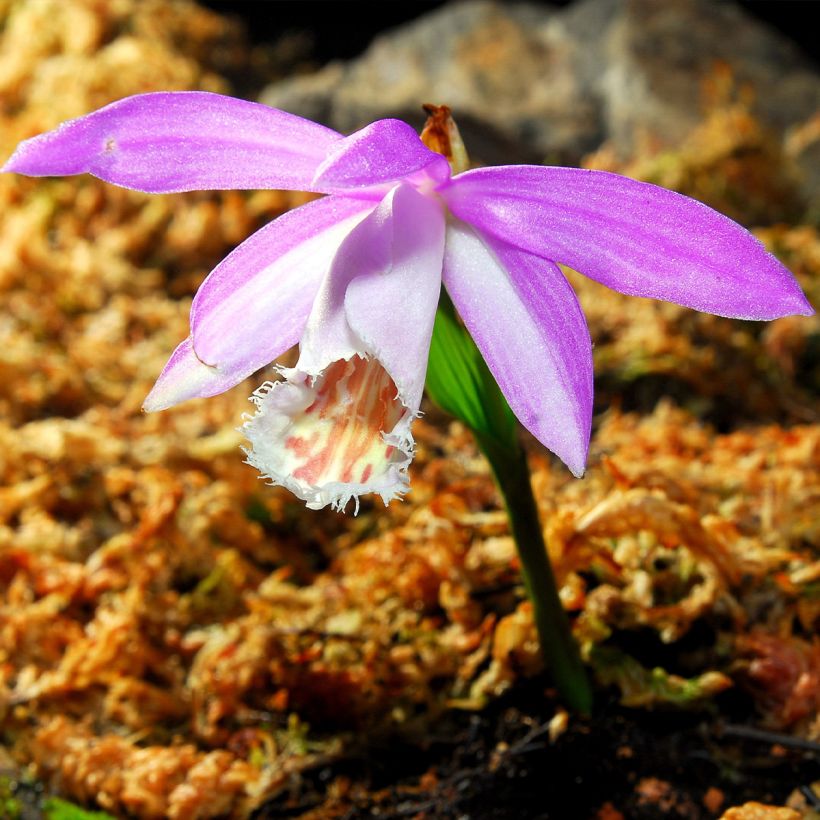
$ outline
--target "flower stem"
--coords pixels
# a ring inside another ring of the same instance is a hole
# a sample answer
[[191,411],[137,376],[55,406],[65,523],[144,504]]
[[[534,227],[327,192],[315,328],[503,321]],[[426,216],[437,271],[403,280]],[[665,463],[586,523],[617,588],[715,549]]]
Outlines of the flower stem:
[[590,715],[592,703],[592,693],[570,625],[569,620],[561,602],[538,514],[525,452],[519,444],[514,451],[503,451],[482,441],[482,436],[476,437],[492,468],[497,485],[503,497],[514,539],[520,560],[522,578],[533,609],[533,616],[542,652],[560,696],[574,710],[584,715]]
[[[530,600],[542,654],[563,701],[579,713],[589,715],[592,703],[591,690],[567,616],[562,606],[540,523],[525,452],[519,440],[516,419],[473,340],[461,322],[447,293],[442,290],[431,342],[426,383],[427,393],[436,404],[469,426],[488,461],[503,498],[520,559],[522,576]],[[469,169],[469,158],[448,106],[425,105],[428,120],[420,137],[427,147],[447,157],[454,174]]]
[[533,608],[533,613],[542,653],[562,699],[579,713],[588,714],[591,708],[591,691],[567,616],[561,603],[545,543],[531,484],[526,455],[519,440],[516,421],[501,391],[469,334],[460,322],[450,299],[443,290],[436,317],[429,358],[426,386],[428,394],[437,405],[463,422],[470,428],[489,462],[506,507],[512,534],[518,550],[525,587]]

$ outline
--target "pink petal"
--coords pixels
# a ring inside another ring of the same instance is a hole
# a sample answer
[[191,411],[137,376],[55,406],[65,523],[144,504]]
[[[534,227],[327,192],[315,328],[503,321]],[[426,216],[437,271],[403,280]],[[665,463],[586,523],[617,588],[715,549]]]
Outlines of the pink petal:
[[574,292],[556,265],[491,238],[486,238],[466,224],[454,221],[447,229],[443,280],[449,294],[517,418],[541,443],[561,458],[576,476],[583,475],[589,443],[593,394],[592,346],[586,322]]
[[170,358],[154,386],[144,401],[143,408],[147,413],[166,409],[188,399],[213,396],[223,392],[236,384],[238,380],[233,379],[230,375],[223,374],[216,368],[204,364],[195,355],[190,336],[178,346]]
[[349,357],[357,352],[364,352],[379,359],[396,384],[405,404],[417,409],[422,395],[432,328],[440,289],[444,228],[444,218],[440,204],[406,185],[400,185],[392,190],[372,213],[353,229],[341,245],[333,261],[331,272],[318,295],[301,343],[300,369],[315,373],[330,361]]
[[[374,356],[378,358],[395,382],[405,405],[417,408],[421,400],[426,376],[426,367],[435,315],[440,293],[445,224],[441,204],[408,186],[403,185],[394,191],[392,198],[392,217],[384,234],[389,240],[390,258],[389,267],[365,270],[350,283],[344,298],[345,313],[350,326]],[[353,247],[357,239],[351,236],[345,249],[348,254],[367,253],[367,246]]]
[[66,122],[54,130],[22,142],[2,170],[35,176],[66,175],[88,172],[108,182],[138,190],[154,193],[209,189],[248,189],[275,188],[310,190],[314,174],[330,148],[342,138],[336,132],[302,118],[260,104],[206,92],[161,92],[132,96],[116,102],[83,117]]
[[759,320],[794,314],[811,315],[813,311],[791,273],[771,255],[755,237],[733,221],[697,201],[659,187],[604,172],[555,167],[511,166],[479,169],[459,175],[442,194],[455,215],[484,231],[531,253],[561,262],[616,290],[633,295],[663,299],[719,315]]
[[415,130],[400,120],[388,119],[375,122],[337,143],[317,170],[313,183],[316,190],[349,192],[353,189],[373,189],[364,193],[372,197],[381,199],[390,184],[402,180],[417,183],[426,178],[431,188],[450,178],[450,168],[445,158],[424,146]]
[[191,308],[191,325],[196,353],[202,361],[214,366],[236,383],[275,359],[300,339],[318,289],[340,244],[351,230],[375,206],[371,202],[329,196],[288,212],[261,229],[239,246],[212,271],[198,291]]

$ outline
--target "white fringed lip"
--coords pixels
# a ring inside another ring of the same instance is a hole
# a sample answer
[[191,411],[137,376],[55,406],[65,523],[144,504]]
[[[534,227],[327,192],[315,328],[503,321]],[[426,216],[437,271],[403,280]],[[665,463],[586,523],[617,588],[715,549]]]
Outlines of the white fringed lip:
[[393,381],[377,359],[357,354],[348,359],[334,361],[314,375],[298,369],[281,369],[282,381],[265,383],[250,396],[257,412],[248,416],[241,430],[251,444],[245,450],[248,462],[273,484],[284,486],[313,510],[329,506],[342,512],[352,499],[358,513],[358,496],[368,493],[379,494],[385,504],[407,492],[409,482],[407,471],[415,450],[410,427],[416,412],[402,403]]

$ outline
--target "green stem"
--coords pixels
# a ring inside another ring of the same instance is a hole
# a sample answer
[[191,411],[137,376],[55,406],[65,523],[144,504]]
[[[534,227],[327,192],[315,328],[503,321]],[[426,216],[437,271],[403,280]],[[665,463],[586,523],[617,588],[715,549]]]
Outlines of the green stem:
[[482,451],[489,461],[507,510],[511,531],[519,553],[524,583],[533,608],[534,619],[543,655],[561,697],[570,707],[583,714],[589,714],[592,700],[591,691],[569,621],[561,603],[540,524],[525,453],[519,441],[515,417],[471,337],[460,321],[446,292],[442,291],[434,328],[429,358],[426,386],[428,394],[437,405],[465,423],[473,433]]
[[477,435],[477,440],[491,465],[497,485],[503,497],[516,547],[520,558],[523,581],[533,609],[533,615],[542,653],[547,662],[556,687],[563,700],[576,711],[584,715],[590,715],[592,703],[592,693],[569,621],[561,601],[546,545],[532,488],[526,455],[520,445],[513,452],[501,449]]
[[[465,423],[471,430],[490,464],[506,507],[512,533],[520,558],[522,575],[531,604],[542,653],[561,697],[572,708],[585,715],[591,713],[591,691],[569,621],[561,603],[540,524],[525,453],[518,438],[516,419],[473,340],[461,322],[446,291],[442,290],[431,342],[426,385],[428,395],[440,407]],[[455,174],[469,169],[468,154],[447,106],[427,105],[425,109],[429,115],[421,139],[430,149],[447,157]]]

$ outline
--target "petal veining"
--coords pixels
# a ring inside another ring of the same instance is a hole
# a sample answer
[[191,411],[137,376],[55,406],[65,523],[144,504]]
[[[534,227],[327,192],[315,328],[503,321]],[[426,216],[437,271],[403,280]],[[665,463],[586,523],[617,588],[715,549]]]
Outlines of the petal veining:
[[151,193],[162,193],[195,190],[280,188],[296,190],[313,190],[312,179],[329,150],[342,138],[340,134],[308,120],[256,103],[207,92],[157,92],[127,97],[20,144],[2,170],[35,176],[65,175],[89,173],[114,184]]
[[555,264],[483,235],[467,225],[454,220],[447,228],[443,280],[449,294],[517,418],[545,446],[561,458],[576,476],[583,475],[590,436],[593,390],[592,347],[586,322],[573,290]]
[[606,172],[554,167],[512,166],[477,169],[457,176],[442,194],[455,215],[489,234],[541,257],[561,262],[612,288],[627,294],[662,299],[704,311],[736,318],[763,320],[794,314],[810,315],[813,311],[791,273],[746,229],[700,202],[668,190]]
[[412,439],[409,434],[410,415],[398,397],[396,387],[378,360],[356,355],[347,360],[337,360],[313,377],[299,370],[283,371],[287,381],[264,384],[252,397],[258,412],[246,421],[242,430],[253,446],[246,451],[249,462],[275,483],[283,485],[313,508],[318,509],[330,504],[337,509],[344,509],[350,500],[364,493],[379,493],[386,504],[407,489],[406,468],[412,456]]

